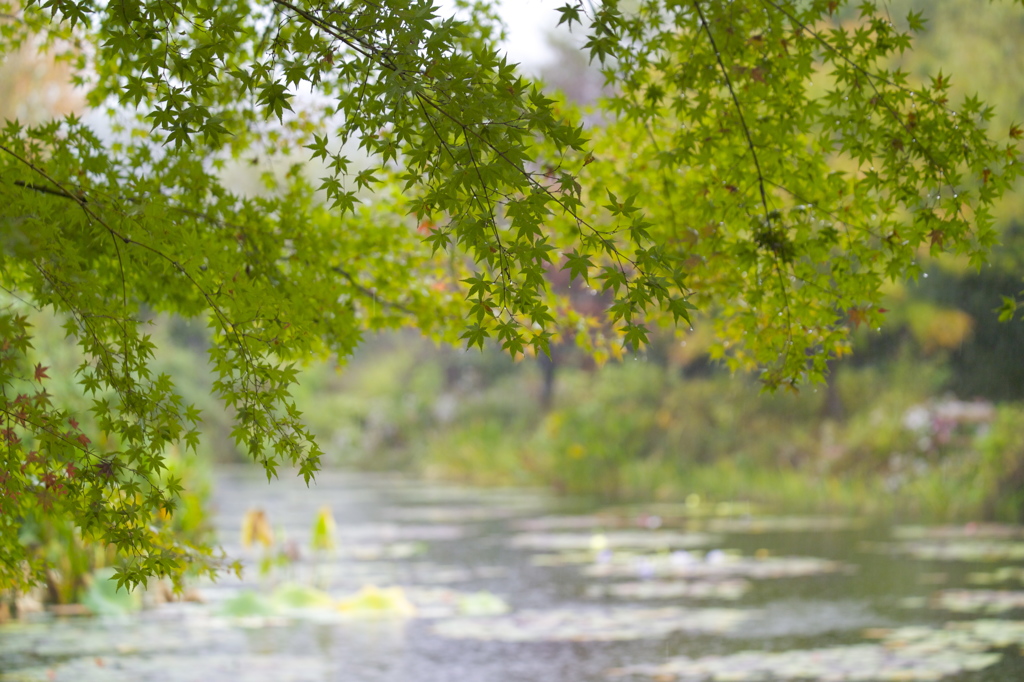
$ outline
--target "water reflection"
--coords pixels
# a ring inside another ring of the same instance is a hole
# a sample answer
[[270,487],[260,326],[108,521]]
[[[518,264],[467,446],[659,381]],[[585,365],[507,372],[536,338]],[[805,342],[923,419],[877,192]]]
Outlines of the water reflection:
[[[617,678],[672,680],[995,680],[1024,679],[1019,649],[1024,643],[1024,596],[1011,588],[1024,572],[1015,553],[1020,529],[1002,526],[888,528],[859,519],[775,515],[743,505],[680,504],[602,508],[551,499],[535,491],[483,490],[428,485],[408,479],[325,472],[311,489],[288,479],[269,484],[255,472],[225,471],[218,477],[216,526],[229,553],[244,560],[245,574],[197,586],[202,603],[178,603],[114,619],[43,619],[0,627],[0,681],[120,681],[169,682],[223,679],[308,682],[593,681]],[[242,529],[258,506],[268,527]]]

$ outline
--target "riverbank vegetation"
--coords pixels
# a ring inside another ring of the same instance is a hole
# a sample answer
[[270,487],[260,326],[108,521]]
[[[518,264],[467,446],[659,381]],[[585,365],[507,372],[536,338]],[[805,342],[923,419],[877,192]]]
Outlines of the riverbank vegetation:
[[331,390],[309,401],[311,422],[329,442],[338,463],[378,470],[402,468],[430,476],[485,485],[541,485],[562,493],[622,500],[681,500],[693,495],[720,501],[743,499],[789,509],[901,515],[934,520],[1021,520],[1024,506],[1018,483],[1024,471],[1024,406],[1019,402],[961,398],[949,390],[950,366],[939,358],[921,359],[905,352],[876,364],[838,367],[829,384],[797,393],[764,394],[752,378],[707,368],[693,373],[643,357],[596,369],[562,368],[551,407],[543,408],[544,373],[537,362],[512,363],[496,353],[466,356],[407,341],[363,354],[351,368],[321,385]]

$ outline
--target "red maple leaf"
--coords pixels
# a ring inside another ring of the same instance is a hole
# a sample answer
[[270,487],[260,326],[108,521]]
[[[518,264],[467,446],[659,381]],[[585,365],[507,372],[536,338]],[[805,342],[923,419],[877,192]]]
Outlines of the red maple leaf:
[[848,310],[847,314],[849,322],[856,328],[867,322],[867,314],[865,310],[861,308],[855,307]]
[[80,434],[76,439],[83,447],[88,445],[90,439],[84,434]]
[[36,364],[34,372],[34,377],[35,381],[41,382],[45,378],[49,378],[45,371],[49,368],[41,365],[42,364]]
[[79,424],[76,419],[72,417],[73,418],[69,418],[69,423],[72,427],[73,429],[78,430],[79,428]]

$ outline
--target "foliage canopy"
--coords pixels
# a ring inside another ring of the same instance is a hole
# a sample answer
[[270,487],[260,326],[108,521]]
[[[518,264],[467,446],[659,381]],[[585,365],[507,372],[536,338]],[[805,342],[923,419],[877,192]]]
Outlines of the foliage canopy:
[[[0,282],[11,302],[0,314],[0,384],[4,392],[0,485],[0,583],[20,586],[44,571],[17,541],[24,520],[47,515],[74,518],[83,537],[116,546],[127,559],[117,571],[121,584],[211,567],[208,548],[185,543],[172,529],[180,482],[165,472],[167,448],[196,446],[201,416],[177,395],[169,377],[154,374],[145,323],[154,312],[206,318],[216,340],[210,353],[216,393],[235,417],[234,439],[271,473],[294,464],[308,481],[321,455],[289,395],[298,363],[327,354],[348,355],[366,330],[406,324],[473,347],[493,338],[511,353],[545,352],[554,338],[569,336],[601,357],[642,346],[657,320],[688,324],[696,307],[712,315],[720,340],[717,352],[736,368],[760,367],[770,389],[821,379],[828,358],[847,353],[850,328],[880,321],[880,288],[887,279],[913,276],[924,254],[963,253],[978,265],[995,242],[991,205],[1018,176],[1020,128],[990,137],[991,110],[976,97],[951,103],[946,74],[916,84],[894,64],[925,20],[916,12],[896,21],[869,0],[852,9],[837,0],[704,0],[570,1],[558,11],[605,76],[607,98],[586,116],[519,74],[500,52],[501,25],[491,3],[458,1],[447,17],[429,0],[109,0],[30,0],[4,4],[0,46],[8,52],[28,42],[71,62],[92,106],[109,114],[101,126],[71,115],[31,126],[9,121],[0,132],[0,192],[4,201]],[[84,357],[75,380],[92,407],[77,412],[47,392],[47,368],[33,360],[29,307],[58,314]],[[612,297],[606,324],[575,311],[548,283],[556,269]],[[231,175],[250,165],[262,170],[266,191],[247,195],[232,189]]]

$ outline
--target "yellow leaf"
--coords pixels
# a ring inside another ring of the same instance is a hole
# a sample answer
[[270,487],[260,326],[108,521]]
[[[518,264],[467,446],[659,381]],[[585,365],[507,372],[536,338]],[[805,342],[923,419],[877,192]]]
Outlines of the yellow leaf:
[[242,545],[248,548],[255,542],[257,542],[265,547],[270,547],[274,543],[273,533],[264,511],[260,509],[250,509],[245,515],[242,521],[241,538]]

